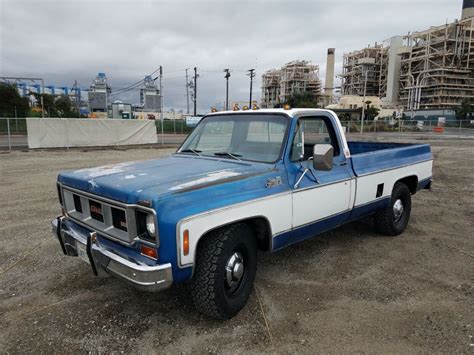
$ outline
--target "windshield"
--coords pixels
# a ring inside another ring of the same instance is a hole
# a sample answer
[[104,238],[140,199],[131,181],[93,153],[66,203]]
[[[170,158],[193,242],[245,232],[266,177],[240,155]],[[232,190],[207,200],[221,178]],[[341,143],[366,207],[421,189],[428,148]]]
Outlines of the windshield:
[[215,115],[206,117],[196,128],[190,135],[183,144],[178,153],[221,157],[238,160],[246,160],[271,163],[275,162],[279,159],[289,120],[284,115],[262,114],[232,114],[228,115]]

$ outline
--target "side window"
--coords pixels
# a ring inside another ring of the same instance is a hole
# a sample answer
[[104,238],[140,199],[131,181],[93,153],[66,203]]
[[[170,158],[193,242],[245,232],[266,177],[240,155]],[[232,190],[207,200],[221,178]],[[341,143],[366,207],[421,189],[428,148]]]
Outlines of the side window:
[[316,144],[331,144],[334,148],[334,154],[335,156],[339,154],[338,143],[334,132],[332,126],[328,126],[325,120],[319,117],[304,118],[300,119],[297,131],[292,144],[291,161],[306,160],[313,155],[313,146]]
[[279,143],[283,141],[284,136],[286,128],[284,124],[280,122],[260,121],[253,121],[249,123],[247,138],[246,140],[249,142],[262,142]]

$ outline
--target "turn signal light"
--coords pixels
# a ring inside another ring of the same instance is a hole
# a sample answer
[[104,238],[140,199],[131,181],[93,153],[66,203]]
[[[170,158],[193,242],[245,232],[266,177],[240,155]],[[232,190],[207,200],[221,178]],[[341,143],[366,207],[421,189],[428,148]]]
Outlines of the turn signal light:
[[185,230],[183,233],[183,255],[187,256],[189,253],[189,230]]
[[149,257],[156,260],[158,259],[158,254],[156,249],[154,248],[143,245],[140,245],[140,251],[142,255]]

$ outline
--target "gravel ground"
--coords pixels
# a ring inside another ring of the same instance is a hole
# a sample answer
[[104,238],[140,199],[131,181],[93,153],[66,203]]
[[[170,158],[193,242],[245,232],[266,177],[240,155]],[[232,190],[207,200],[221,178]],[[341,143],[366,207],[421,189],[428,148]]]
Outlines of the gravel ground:
[[95,352],[200,353],[207,352],[230,353],[334,353],[351,352],[374,353],[474,353],[474,347],[474,152],[472,141],[432,141],[435,160],[433,191],[421,191],[414,198],[411,223],[403,235],[395,238],[380,237],[375,233],[370,219],[356,222],[272,254],[260,254],[255,288],[246,307],[231,321],[217,321],[203,317],[193,310],[186,285],[179,286],[158,294],[141,293],[113,278],[99,279],[93,276],[88,265],[75,258],[64,257],[50,231],[50,220],[59,213],[54,180],[59,171],[165,155],[172,151],[158,149],[39,151],[0,153],[1,203],[0,216],[0,353],[60,353]]

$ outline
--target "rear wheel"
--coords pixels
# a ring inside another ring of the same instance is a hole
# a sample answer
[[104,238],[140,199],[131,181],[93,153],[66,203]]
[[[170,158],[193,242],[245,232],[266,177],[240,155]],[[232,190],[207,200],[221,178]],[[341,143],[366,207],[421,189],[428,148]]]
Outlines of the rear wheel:
[[374,217],[376,229],[382,234],[390,236],[396,236],[402,233],[406,228],[410,219],[411,207],[411,193],[407,185],[402,182],[397,182],[394,186],[391,197],[390,204],[384,209],[377,212]]
[[252,289],[256,271],[257,247],[254,234],[247,224],[239,223],[212,232],[199,243],[196,258],[195,272],[190,284],[193,302],[198,311],[210,316],[223,319],[229,319],[239,312],[247,301]]

